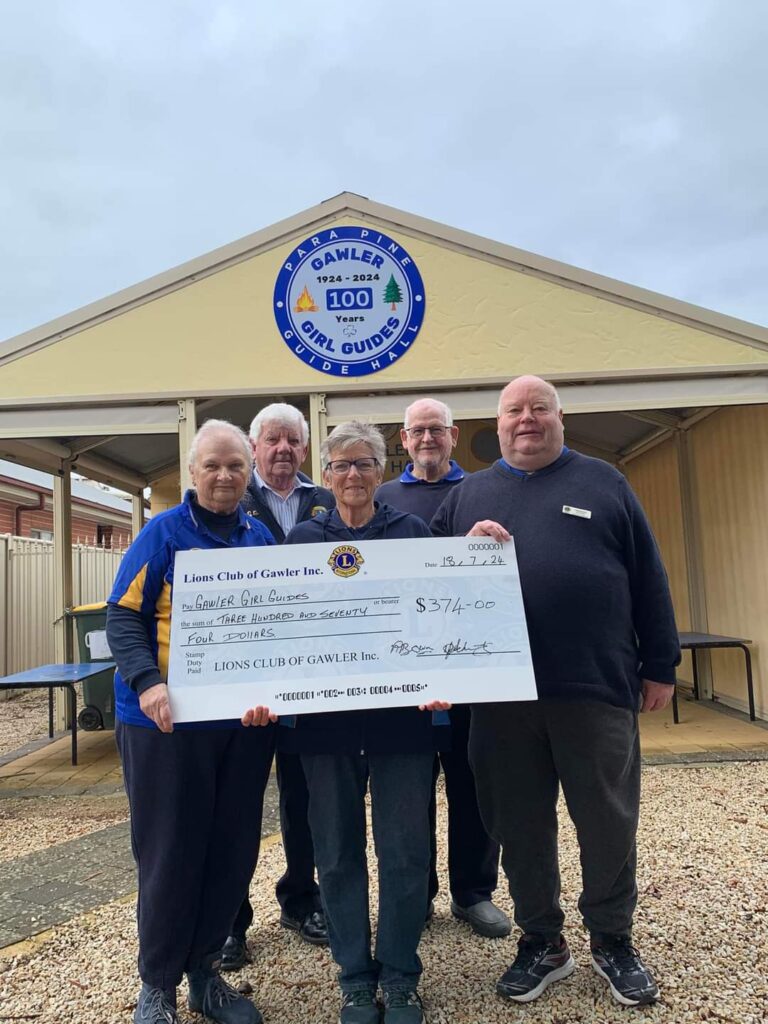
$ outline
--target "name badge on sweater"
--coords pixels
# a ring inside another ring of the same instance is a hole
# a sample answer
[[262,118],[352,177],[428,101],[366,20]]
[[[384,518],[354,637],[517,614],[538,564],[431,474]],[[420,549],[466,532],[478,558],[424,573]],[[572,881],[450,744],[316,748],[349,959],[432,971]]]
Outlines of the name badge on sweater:
[[592,514],[591,510],[582,509],[568,505],[564,505],[562,508],[562,513],[587,519],[591,519]]

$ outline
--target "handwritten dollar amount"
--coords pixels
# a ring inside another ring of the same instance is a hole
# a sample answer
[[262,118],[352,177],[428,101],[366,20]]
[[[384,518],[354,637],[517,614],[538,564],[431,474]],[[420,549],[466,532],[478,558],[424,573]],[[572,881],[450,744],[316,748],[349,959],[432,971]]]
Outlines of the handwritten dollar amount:
[[495,601],[478,599],[474,601],[464,601],[459,598],[451,598],[417,597],[416,602],[417,613],[441,613],[447,615],[459,615],[466,611],[479,611],[490,610],[495,607]]

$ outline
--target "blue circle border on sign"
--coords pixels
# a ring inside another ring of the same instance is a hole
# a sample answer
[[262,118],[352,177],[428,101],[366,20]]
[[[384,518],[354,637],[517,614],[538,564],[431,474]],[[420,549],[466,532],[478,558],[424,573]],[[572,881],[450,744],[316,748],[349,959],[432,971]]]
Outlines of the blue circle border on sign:
[[[409,350],[424,321],[426,302],[422,277],[410,254],[397,242],[376,228],[357,226],[339,226],[318,231],[298,245],[290,254],[279,271],[274,290],[273,305],[275,318],[283,340],[295,355],[308,365],[321,372],[337,376],[363,376],[380,371],[392,365]],[[331,243],[346,241],[361,241],[370,249],[377,250],[396,263],[408,286],[410,303],[407,317],[387,345],[370,358],[357,361],[345,361],[310,348],[303,338],[299,325],[293,321],[290,299],[291,286],[297,273],[320,251]]]

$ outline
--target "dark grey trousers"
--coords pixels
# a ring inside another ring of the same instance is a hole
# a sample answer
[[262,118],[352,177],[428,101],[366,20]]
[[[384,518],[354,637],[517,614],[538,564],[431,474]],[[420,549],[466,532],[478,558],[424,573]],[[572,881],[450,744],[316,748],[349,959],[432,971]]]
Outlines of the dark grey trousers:
[[469,747],[481,814],[488,832],[502,847],[502,863],[515,907],[515,921],[524,932],[542,935],[554,941],[562,930],[564,917],[560,904],[556,806],[560,784],[577,833],[581,860],[583,889],[578,905],[586,927],[593,936],[630,934],[637,897],[635,844],[640,798],[640,753],[636,712],[597,702],[528,701],[473,705]]

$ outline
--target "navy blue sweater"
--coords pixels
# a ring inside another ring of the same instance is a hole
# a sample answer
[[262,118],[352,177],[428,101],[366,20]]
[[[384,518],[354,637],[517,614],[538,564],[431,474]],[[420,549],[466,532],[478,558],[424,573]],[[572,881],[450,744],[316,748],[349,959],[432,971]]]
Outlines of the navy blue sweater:
[[[551,465],[528,475],[513,471],[500,462],[469,477],[446,498],[430,524],[436,536],[465,535],[478,520],[493,519],[505,526],[514,537],[538,693],[541,698],[596,700],[637,709],[642,679],[672,684],[681,655],[666,573],[644,512],[623,475],[606,463],[568,450]],[[564,512],[564,507],[591,512],[590,518]]]
[[449,473],[438,481],[430,482],[413,476],[411,463],[399,478],[387,481],[380,485],[375,494],[377,500],[391,505],[395,508],[418,516],[428,522],[432,519],[439,506],[452,488],[460,484],[465,477],[465,473],[457,463],[451,461]]
[[[420,753],[446,749],[449,745],[450,726],[433,724],[432,712],[420,712],[416,706],[332,712],[298,715],[294,726],[278,729],[278,745],[281,750],[299,753],[371,754],[392,753]],[[362,528],[352,529],[346,526],[335,509],[299,524],[288,534],[285,544],[299,544],[332,541],[404,539],[432,536],[424,521],[415,516],[397,511],[386,505],[376,503],[374,517]]]

